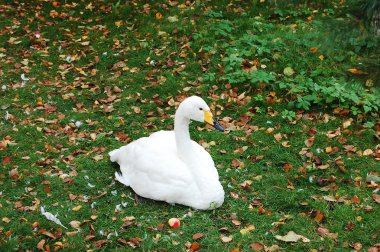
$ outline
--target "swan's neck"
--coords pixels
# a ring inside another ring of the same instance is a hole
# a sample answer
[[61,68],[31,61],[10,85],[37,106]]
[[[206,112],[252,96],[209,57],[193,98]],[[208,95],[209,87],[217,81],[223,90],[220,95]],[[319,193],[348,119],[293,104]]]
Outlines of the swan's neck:
[[191,142],[189,130],[190,119],[189,119],[182,115],[180,108],[175,115],[174,129],[177,148],[177,151],[179,156],[184,162],[189,163],[195,158],[194,155],[193,147]]

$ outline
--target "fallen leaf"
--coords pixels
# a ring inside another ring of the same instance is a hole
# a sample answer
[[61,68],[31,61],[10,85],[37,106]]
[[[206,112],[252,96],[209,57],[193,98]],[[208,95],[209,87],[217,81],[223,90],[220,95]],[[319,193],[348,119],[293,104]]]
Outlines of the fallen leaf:
[[99,248],[105,245],[108,241],[106,240],[101,240],[93,242],[94,246],[95,246]]
[[96,161],[98,161],[104,159],[104,156],[102,155],[97,155],[92,158]]
[[170,23],[177,22],[178,22],[178,20],[177,16],[170,16],[167,18]]
[[283,73],[287,76],[291,76],[296,72],[292,69],[294,68],[289,67],[285,67],[287,68],[284,68]]
[[354,68],[350,68],[352,69],[347,69],[347,71],[353,74],[358,75],[364,75],[368,74],[368,73],[361,70],[356,69]]
[[312,47],[308,50],[310,50],[310,52],[314,53],[318,51],[318,48],[316,47]]
[[12,180],[16,180],[16,181],[20,179],[19,173],[18,173],[17,169],[12,169],[9,173],[10,176]]
[[227,243],[231,241],[232,241],[233,237],[232,235],[228,236],[226,236],[222,234],[221,233],[220,238],[222,241],[222,242]]
[[158,20],[162,19],[162,14],[159,12],[158,11],[155,15],[155,18]]
[[83,206],[79,205],[77,206],[71,209],[73,210],[71,211],[75,211],[76,212],[81,210],[83,208],[81,207]]
[[336,233],[330,233],[330,231],[326,228],[322,227],[318,227],[317,231],[320,236],[324,237],[328,237],[336,241],[337,241],[338,234]]
[[194,252],[199,250],[200,248],[200,244],[196,242],[195,242],[191,245],[190,250],[191,251],[193,251]]
[[204,236],[205,235],[201,233],[197,233],[193,235],[192,238],[193,240],[197,240],[203,238]]
[[304,236],[296,234],[294,231],[290,231],[284,236],[277,235],[274,237],[278,240],[280,240],[286,242],[296,242],[301,239],[302,239],[303,242],[306,243],[310,242],[310,240]]
[[366,149],[365,151],[364,149],[363,156],[368,156],[373,154],[373,151],[370,149]]
[[247,234],[251,231],[255,230],[255,226],[251,224],[249,225],[245,228],[240,230],[240,232],[242,235],[246,235]]
[[262,250],[264,249],[264,245],[262,245],[262,244],[258,242],[255,242],[249,245],[253,250],[257,252]]
[[359,200],[358,196],[354,195],[351,200],[352,204],[353,203],[359,204],[360,202],[360,198]]
[[5,156],[2,161],[2,164],[5,165],[9,164],[11,161],[11,156]]
[[372,194],[372,197],[376,203],[380,203],[380,195],[378,194]]
[[335,197],[331,195],[326,195],[328,196],[323,196],[323,199],[330,202],[336,202],[337,201]]
[[75,221],[71,221],[69,224],[72,228],[76,228],[76,229],[80,228],[81,222],[74,220]]
[[278,142],[282,140],[282,136],[281,133],[278,133],[274,135],[275,140]]
[[44,245],[46,241],[44,240],[46,239],[42,239],[42,240],[38,242],[37,247],[39,249],[44,251]]
[[315,138],[314,137],[314,136],[304,141],[305,145],[309,148],[312,146],[313,146]]

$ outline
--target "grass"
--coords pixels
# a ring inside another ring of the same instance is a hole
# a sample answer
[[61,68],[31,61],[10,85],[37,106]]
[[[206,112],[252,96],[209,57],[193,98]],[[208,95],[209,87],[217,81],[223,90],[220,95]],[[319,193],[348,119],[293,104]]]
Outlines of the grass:
[[[192,2],[188,5],[174,2],[143,3],[138,1],[125,3],[90,1],[85,3],[65,2],[27,1],[23,3],[6,3],[0,11],[0,74],[1,98],[0,158],[2,162],[0,173],[0,246],[3,251],[48,249],[120,251],[134,247],[140,251],[175,251],[196,250],[198,242],[201,251],[249,251],[254,241],[276,250],[276,245],[286,251],[333,251],[375,247],[379,240],[380,224],[378,220],[380,209],[372,197],[377,186],[371,188],[366,181],[369,173],[378,178],[379,164],[372,155],[362,154],[366,150],[379,151],[373,128],[363,127],[364,122],[376,122],[376,116],[353,117],[351,125],[346,124],[349,117],[334,116],[332,109],[320,107],[311,112],[286,107],[285,101],[267,103],[266,96],[271,90],[271,80],[263,91],[263,100],[255,99],[260,88],[249,84],[229,86],[219,70],[228,49],[234,43],[222,33],[233,29],[233,36],[240,38],[251,28],[251,21],[261,14],[263,25],[273,27],[272,39],[283,36],[288,52],[279,62],[268,56],[275,45],[263,40],[262,48],[270,51],[259,57],[273,74],[280,74],[285,65],[298,66],[308,74],[318,67],[323,74],[345,79],[354,78],[345,72],[354,59],[365,55],[354,54],[346,55],[340,51],[330,51],[331,58],[339,56],[341,60],[325,65],[305,49],[304,42],[315,38],[306,31],[293,32],[288,26],[297,22],[304,29],[320,29],[306,18],[312,14],[303,6],[289,18],[267,19],[272,10],[260,4]],[[190,125],[193,140],[211,144],[207,148],[215,162],[226,194],[224,206],[213,211],[200,211],[150,200],[136,201],[134,192],[114,180],[115,165],[109,161],[107,152],[160,129],[171,129],[176,106],[172,104],[193,93],[205,98],[228,130],[225,135],[205,128],[197,122]],[[285,235],[289,230],[309,238],[310,242],[286,242],[275,239],[276,235]],[[44,218],[40,211],[41,206],[58,217],[68,230]],[[300,116],[292,123],[280,116],[285,109],[292,109]],[[331,10],[318,5],[310,7],[320,11],[313,18],[316,23],[324,21],[322,16]],[[173,230],[166,224],[171,217],[181,218],[181,228]],[[336,234],[337,238],[321,235],[317,230],[323,227]],[[314,134],[314,144],[302,153],[306,141]],[[244,235],[239,231],[252,224],[256,228]],[[233,237],[231,241],[222,243],[221,235]],[[328,131],[340,131],[336,136],[328,138]],[[203,238],[194,241],[192,236],[202,232]],[[79,221],[80,229],[72,228],[72,221]],[[169,22],[167,17],[178,17],[178,22]],[[325,150],[329,147],[337,147],[336,153]],[[29,80],[22,82],[20,75],[24,73]],[[341,201],[327,200],[322,196],[329,196]],[[207,81],[209,72],[216,78]],[[37,31],[41,33],[41,39],[35,37]],[[312,127],[318,131],[310,135]],[[276,139],[275,134],[281,134],[281,139]],[[243,120],[248,115],[248,124]],[[246,181],[250,186],[241,185]]]

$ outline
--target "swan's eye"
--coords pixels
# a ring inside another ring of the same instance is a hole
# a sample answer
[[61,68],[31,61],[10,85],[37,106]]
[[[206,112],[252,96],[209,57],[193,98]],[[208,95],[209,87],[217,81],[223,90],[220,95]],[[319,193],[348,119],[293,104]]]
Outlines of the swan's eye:
[[203,108],[199,108],[199,110],[203,110]]

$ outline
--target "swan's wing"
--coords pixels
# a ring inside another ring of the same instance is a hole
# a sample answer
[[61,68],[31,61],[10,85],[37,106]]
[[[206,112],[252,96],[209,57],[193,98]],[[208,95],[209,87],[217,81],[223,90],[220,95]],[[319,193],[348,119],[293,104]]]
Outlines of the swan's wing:
[[167,131],[161,131],[153,134],[149,137],[141,138],[121,148],[116,153],[110,152],[111,160],[116,160],[119,164],[121,169],[123,180],[132,187],[135,192],[141,196],[157,200],[161,200],[169,202],[176,202],[182,191],[189,186],[192,175],[183,162],[177,155],[174,133]]
[[215,179],[219,180],[219,176],[217,170],[216,170],[214,162],[210,154],[200,145],[194,141],[192,141],[193,147],[199,158],[198,162],[201,162],[203,167],[207,170],[208,174],[209,174],[215,178]]

